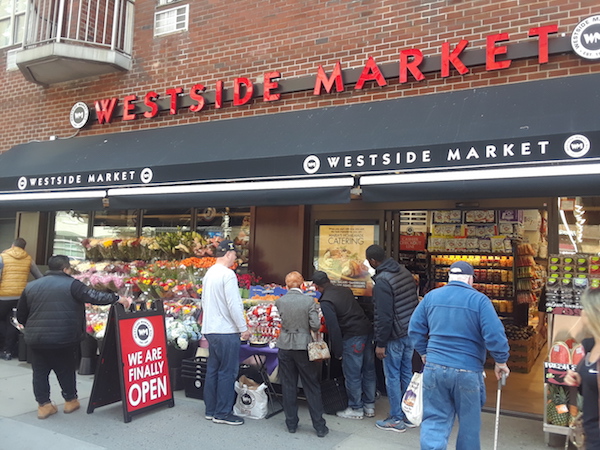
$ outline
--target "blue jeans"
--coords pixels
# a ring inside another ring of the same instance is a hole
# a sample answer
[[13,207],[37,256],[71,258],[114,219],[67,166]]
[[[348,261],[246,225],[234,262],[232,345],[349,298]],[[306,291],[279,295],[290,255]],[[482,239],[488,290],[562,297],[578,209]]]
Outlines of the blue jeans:
[[402,411],[401,404],[402,398],[411,381],[412,375],[412,358],[414,350],[412,343],[409,336],[390,341],[386,344],[386,356],[383,360],[384,373],[386,378],[386,387],[390,410],[389,417],[398,420],[405,420],[405,416]]
[[354,409],[362,409],[363,407],[374,408],[376,387],[376,377],[375,372],[373,338],[371,334],[367,335],[351,337],[343,341],[343,349],[342,366],[348,398],[348,406]]
[[485,386],[482,372],[476,372],[452,368],[427,362],[423,374],[423,421],[421,425],[421,450],[447,449],[448,441],[456,416],[458,416],[459,428],[456,446],[456,450],[480,450],[481,410],[485,402]]
[[239,333],[234,333],[230,334],[206,334],[205,336],[209,344],[209,353],[204,391],[205,412],[207,416],[212,416],[220,419],[225,418],[232,413],[235,397],[234,385],[239,372],[239,359],[241,342]]

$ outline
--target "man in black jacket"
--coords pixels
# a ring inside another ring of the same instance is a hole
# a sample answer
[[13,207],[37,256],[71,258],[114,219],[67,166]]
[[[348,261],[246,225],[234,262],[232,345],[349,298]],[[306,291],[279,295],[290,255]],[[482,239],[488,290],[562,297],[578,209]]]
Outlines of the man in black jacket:
[[21,295],[18,303],[17,320],[25,326],[24,337],[32,356],[33,384],[34,395],[38,404],[38,419],[44,419],[58,411],[50,399],[49,373],[53,370],[57,377],[65,401],[64,413],[70,413],[81,407],[77,398],[76,381],[76,373],[78,350],[85,333],[85,303],[107,305],[118,301],[126,307],[130,307],[131,299],[124,298],[120,299],[118,295],[94,290],[69,275],[70,265],[68,256],[59,255],[49,258],[49,270],[45,276],[28,284]]
[[407,421],[401,407],[402,398],[412,378],[412,358],[414,349],[408,334],[408,326],[410,318],[418,304],[418,297],[415,283],[411,273],[402,265],[391,258],[386,258],[384,249],[377,245],[370,245],[366,251],[366,257],[372,268],[376,270],[374,278],[373,298],[375,306],[375,317],[374,321],[376,348],[375,352],[377,357],[383,361],[387,394],[390,405],[390,412],[388,418],[375,422],[379,429],[401,432],[414,425]]
[[312,280],[321,294],[320,301],[321,308],[331,341],[333,356],[342,359],[342,366],[348,398],[348,408],[337,412],[337,417],[353,419],[361,419],[365,416],[374,418],[375,412],[374,408],[376,385],[372,326],[350,288],[333,285],[325,272],[317,271],[313,275]]

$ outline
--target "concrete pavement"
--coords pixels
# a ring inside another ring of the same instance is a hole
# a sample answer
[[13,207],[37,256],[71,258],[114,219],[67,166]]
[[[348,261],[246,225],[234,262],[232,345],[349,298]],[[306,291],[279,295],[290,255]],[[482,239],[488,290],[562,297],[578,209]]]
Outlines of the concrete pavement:
[[[185,397],[184,391],[175,391],[175,408],[165,407],[134,417],[130,423],[123,423],[121,402],[96,409],[93,414],[85,414],[94,376],[78,376],[78,388],[82,409],[69,415],[62,414],[63,402],[55,376],[51,375],[52,398],[59,408],[59,412],[45,420],[37,419],[37,405],[33,397],[30,365],[16,360],[8,361],[0,360],[0,450],[28,450],[42,448],[46,450],[97,450],[131,448],[152,449],[184,449],[195,448],[227,450],[254,449],[318,450],[326,449],[362,450],[367,449],[388,450],[419,449],[419,428],[406,430],[405,434],[379,430],[374,426],[375,421],[384,418],[388,411],[387,398],[383,397],[376,403],[376,419],[350,420],[327,415],[326,420],[331,432],[324,438],[317,438],[311,426],[305,402],[300,402],[300,426],[296,434],[289,434],[285,428],[283,412],[265,420],[247,420],[245,425],[236,427],[215,424],[204,419],[204,405],[202,401]],[[501,416],[500,427],[499,449],[547,449],[541,421]],[[493,449],[495,414],[483,413],[482,449]],[[451,440],[453,444],[456,431],[456,426]]]

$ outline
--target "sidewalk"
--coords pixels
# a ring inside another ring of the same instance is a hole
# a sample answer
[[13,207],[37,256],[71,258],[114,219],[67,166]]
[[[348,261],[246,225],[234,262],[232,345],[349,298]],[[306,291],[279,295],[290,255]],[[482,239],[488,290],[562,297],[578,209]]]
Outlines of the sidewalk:
[[[130,423],[123,423],[122,406],[120,402],[96,409],[92,415],[85,414],[94,376],[78,376],[78,388],[82,409],[69,415],[62,414],[63,401],[54,374],[51,375],[52,397],[60,412],[44,420],[37,419],[37,405],[33,397],[30,365],[24,362],[0,360],[0,449],[29,450],[33,448],[48,450],[93,450],[130,448],[157,449],[186,449],[195,448],[227,450],[254,449],[318,450],[326,449],[362,450],[367,449],[388,450],[419,449],[419,428],[400,433],[379,430],[374,427],[375,420],[385,418],[388,408],[385,396],[376,403],[376,419],[349,420],[327,415],[326,420],[331,432],[324,438],[317,438],[311,426],[306,404],[300,401],[300,426],[296,434],[289,434],[285,428],[283,412],[265,420],[247,420],[245,425],[236,427],[215,424],[204,419],[204,403],[200,400],[186,398],[183,391],[175,391],[175,408],[165,407],[134,417]],[[501,416],[500,425],[499,449],[546,449],[541,421]],[[493,449],[495,415],[483,412],[482,449]],[[454,443],[456,428],[450,442]]]

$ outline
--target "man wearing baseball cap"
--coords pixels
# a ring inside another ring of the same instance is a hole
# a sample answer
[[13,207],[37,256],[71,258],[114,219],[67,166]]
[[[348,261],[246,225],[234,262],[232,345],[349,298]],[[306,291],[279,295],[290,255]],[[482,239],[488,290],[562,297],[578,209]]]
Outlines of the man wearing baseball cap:
[[205,418],[219,424],[240,425],[244,423],[244,419],[233,414],[233,406],[235,399],[234,385],[238,374],[241,339],[249,339],[249,334],[243,311],[243,304],[240,296],[238,282],[235,272],[230,269],[237,257],[235,246],[231,240],[222,240],[215,251],[216,263],[208,269],[203,280],[202,297],[203,318],[202,323],[202,332],[209,344],[209,353],[206,378],[204,389]]
[[425,365],[423,373],[423,420],[421,426],[421,450],[446,448],[455,417],[458,416],[459,426],[456,446],[457,450],[476,450],[480,447],[481,409],[485,402],[485,389],[483,370],[487,349],[496,363],[494,371],[497,378],[510,372],[506,364],[509,356],[509,347],[504,328],[489,299],[472,287],[474,270],[470,264],[464,261],[457,261],[450,266],[448,284],[427,294],[412,315],[409,326],[409,335],[417,352],[421,355]]

